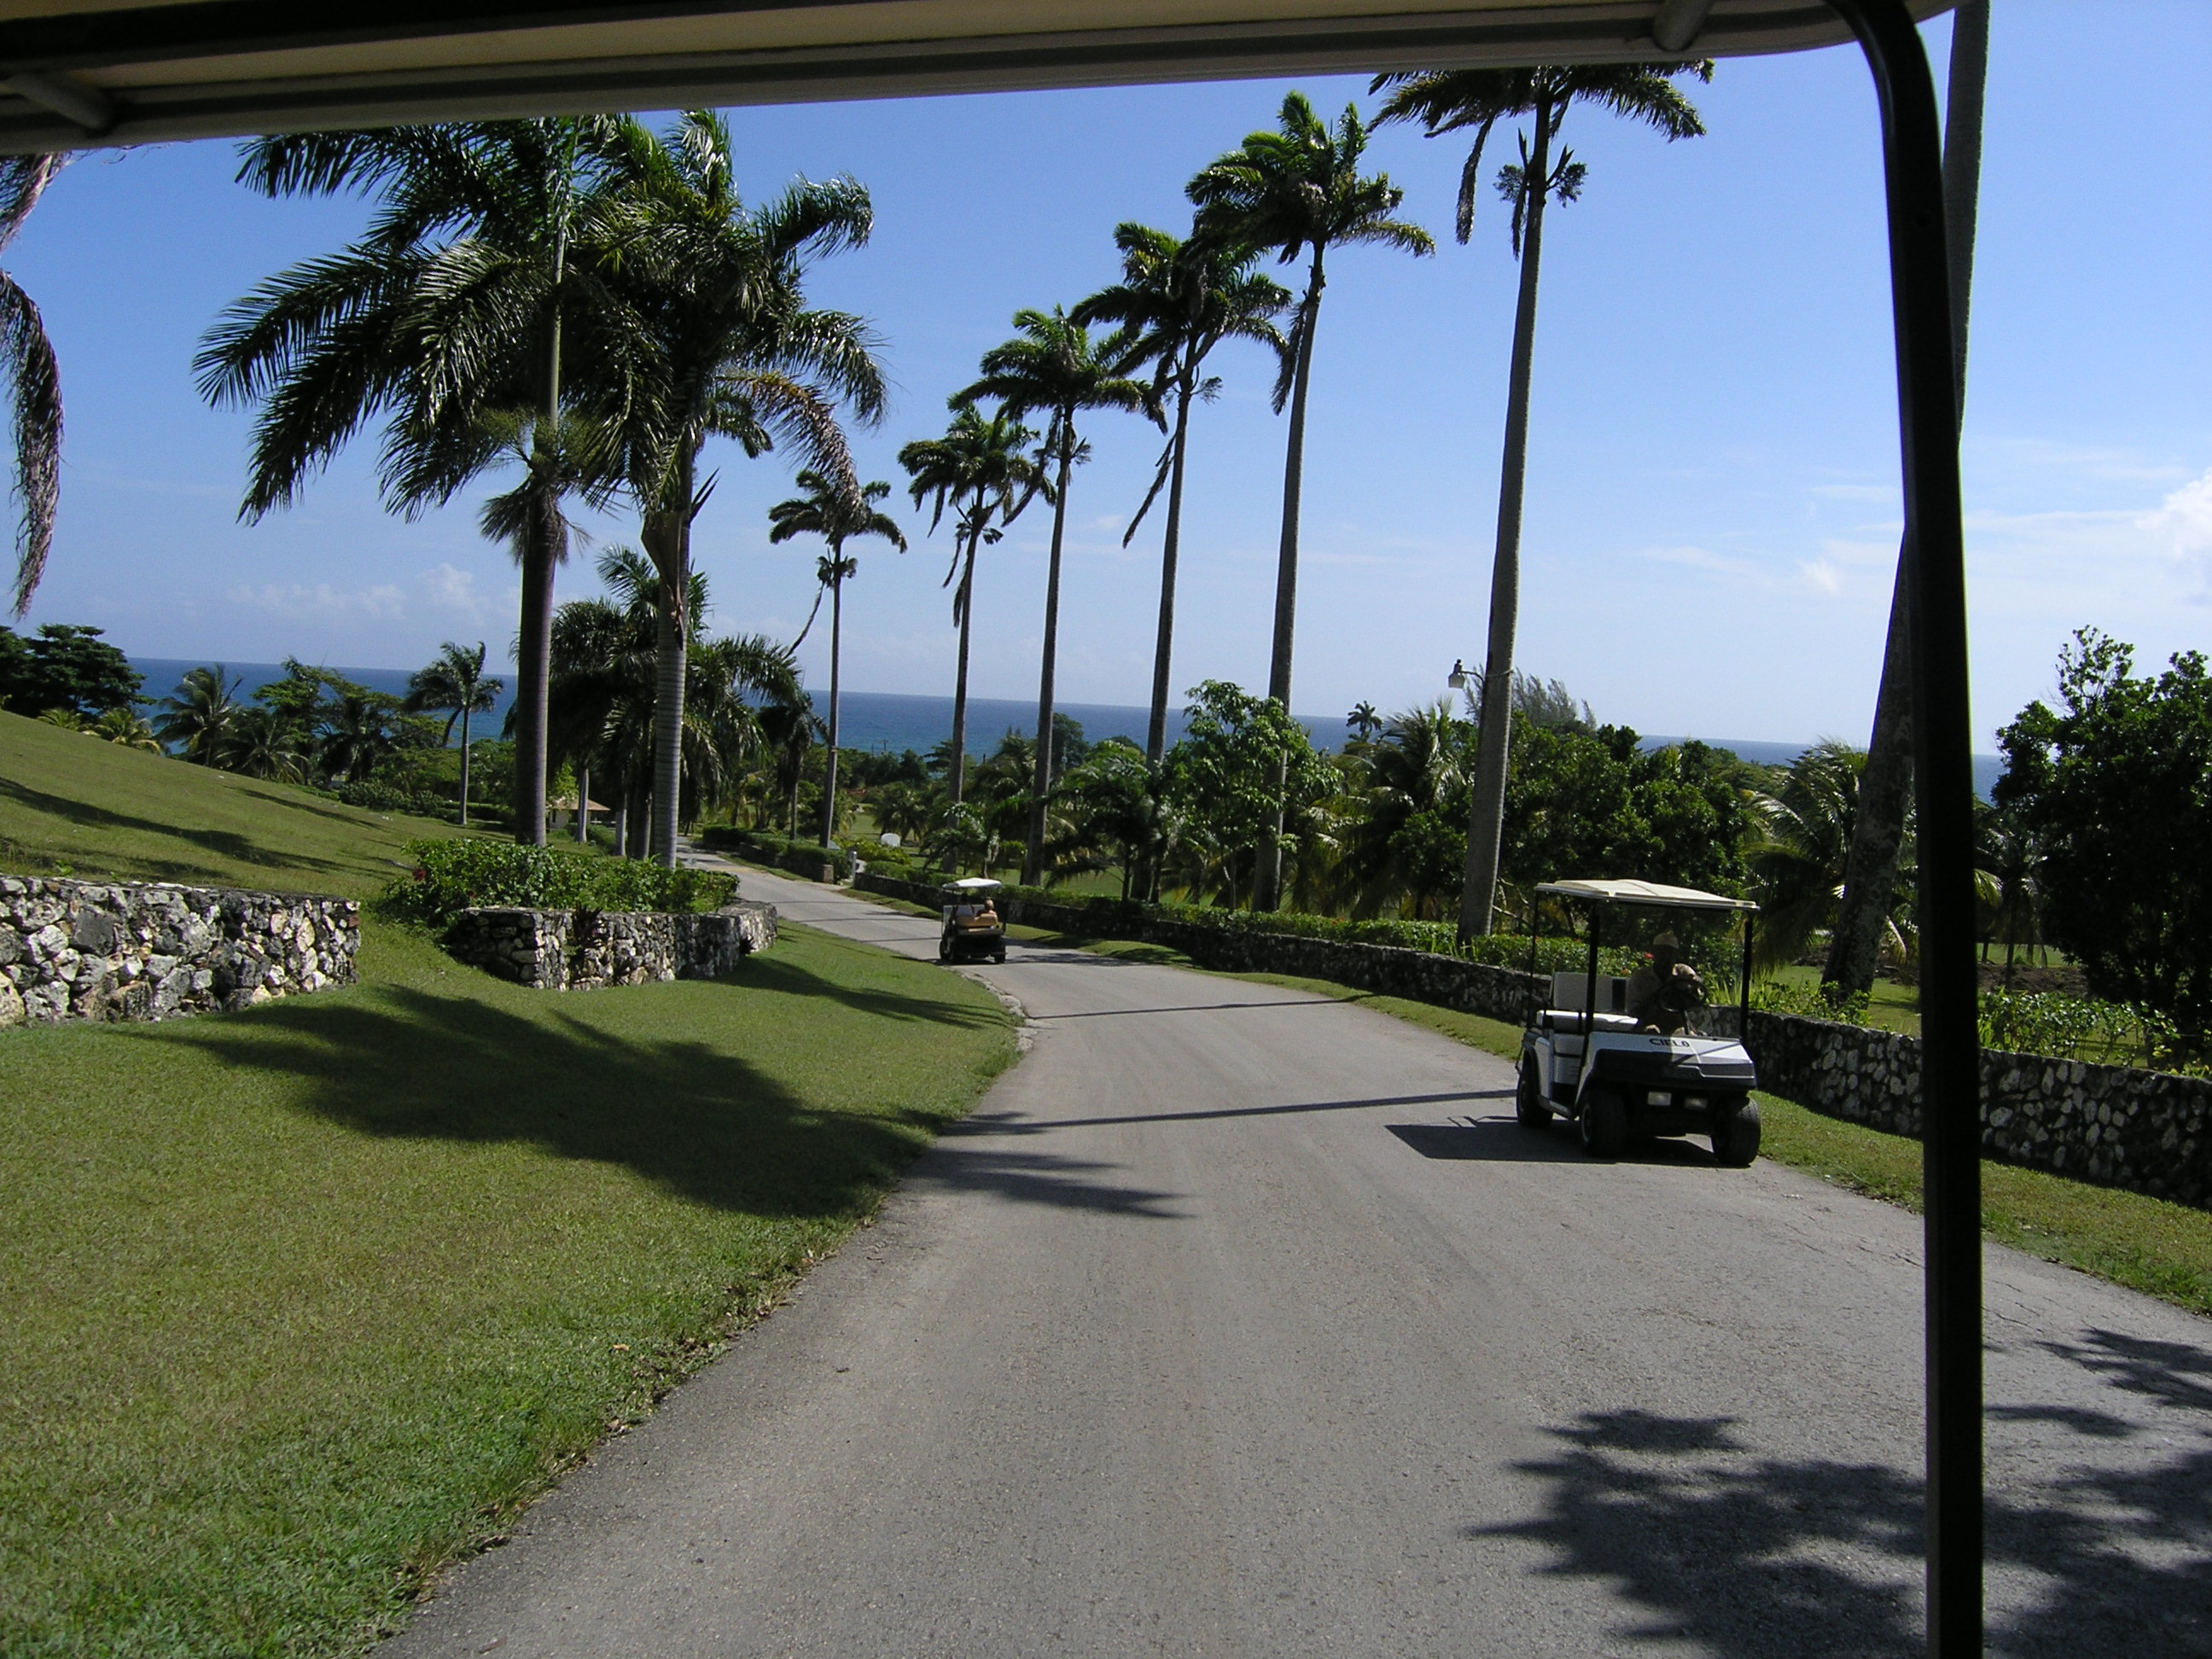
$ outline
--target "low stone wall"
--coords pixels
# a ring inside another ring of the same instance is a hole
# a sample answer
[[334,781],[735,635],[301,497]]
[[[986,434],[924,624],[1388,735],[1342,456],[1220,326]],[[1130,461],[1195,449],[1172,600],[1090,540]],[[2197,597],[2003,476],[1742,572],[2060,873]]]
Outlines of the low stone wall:
[[0,1026],[70,1020],[155,1020],[217,1010],[233,1010],[356,980],[360,906],[352,900],[166,884],[0,876]]
[[[2203,1206],[2212,1206],[2212,1080],[1990,1049],[1983,1054],[1982,1143],[1990,1156]],[[1182,922],[1134,907],[1111,911],[1013,897],[1003,903],[1009,921],[1075,933],[1134,939],[1173,947],[1204,968],[1314,977],[1523,1024],[1549,987],[1546,977],[1411,950]],[[1763,1089],[1829,1115],[1917,1139],[1921,1132],[1920,1042],[1881,1030],[1753,1011],[1746,1039]],[[933,906],[936,888],[864,872],[854,883],[862,889]],[[1724,1010],[1717,1023],[1733,1032],[1735,1011]]]
[[541,910],[502,906],[465,910],[447,933],[445,946],[459,959],[532,988],[563,990],[719,976],[734,970],[745,957],[774,943],[776,910],[769,904],[740,901],[714,912],[704,914]]

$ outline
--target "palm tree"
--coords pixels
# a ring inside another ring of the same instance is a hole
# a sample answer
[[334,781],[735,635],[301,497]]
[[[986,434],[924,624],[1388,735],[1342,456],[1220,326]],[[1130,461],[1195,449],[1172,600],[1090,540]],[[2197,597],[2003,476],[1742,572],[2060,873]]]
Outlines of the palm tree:
[[948,769],[948,806],[959,807],[964,791],[967,688],[975,564],[979,545],[996,543],[1036,493],[1050,491],[1049,483],[1026,450],[1036,435],[1002,409],[988,422],[972,405],[957,407],[945,437],[909,442],[898,452],[898,463],[910,476],[909,495],[917,509],[927,498],[933,501],[930,529],[933,533],[949,505],[955,513],[955,552],[945,586],[955,586],[952,617],[959,631],[952,728]]
[[[1404,196],[1385,174],[1363,175],[1358,169],[1370,131],[1349,104],[1333,128],[1320,118],[1303,94],[1292,90],[1283,98],[1277,131],[1255,132],[1190,180],[1186,192],[1198,210],[1194,233],[1199,240],[1223,246],[1276,251],[1285,265],[1310,251],[1307,284],[1294,319],[1288,351],[1275,390],[1275,409],[1290,410],[1268,695],[1288,712],[1291,699],[1304,443],[1315,336],[1325,281],[1325,255],[1334,246],[1380,245],[1421,257],[1434,252],[1433,240],[1421,228],[1393,217]],[[1273,910],[1280,897],[1280,811],[1260,848],[1253,885],[1253,908]]]
[[481,640],[472,649],[450,641],[443,643],[438,659],[410,677],[409,693],[404,706],[410,713],[428,709],[449,711],[442,741],[450,744],[456,719],[461,726],[459,801],[461,826],[467,827],[471,777],[471,720],[473,714],[491,712],[505,686],[500,679],[483,674],[488,647]]
[[822,843],[829,847],[834,836],[837,795],[842,635],[842,589],[844,580],[856,573],[858,562],[843,555],[844,543],[859,536],[881,537],[902,553],[908,544],[900,526],[876,506],[890,493],[888,482],[870,482],[854,492],[823,473],[804,469],[795,480],[805,494],[770,507],[770,544],[780,544],[802,533],[821,535],[829,545],[829,553],[817,561],[817,610],[822,589],[830,592],[832,610],[831,662]]
[[227,310],[206,337],[195,363],[203,395],[215,404],[260,403],[242,516],[250,521],[296,500],[306,482],[367,423],[385,418],[380,474],[387,507],[411,518],[442,504],[519,445],[526,459],[522,490],[487,522],[508,538],[522,572],[516,715],[515,829],[518,841],[544,842],[546,682],[556,567],[566,557],[568,537],[561,497],[579,483],[580,447],[561,442],[568,388],[563,353],[602,356],[633,332],[635,320],[570,253],[604,200],[611,155],[618,152],[626,123],[617,118],[558,118],[271,137],[246,144],[238,179],[269,196],[374,194],[379,210],[366,235],[338,254],[292,266]]
[[1085,410],[1119,409],[1161,419],[1154,392],[1141,382],[1121,375],[1114,361],[1096,350],[1086,329],[1056,306],[1050,315],[1028,308],[1017,312],[1012,321],[1022,333],[983,354],[981,378],[954,397],[956,404],[994,398],[1016,420],[1035,410],[1049,416],[1041,450],[1054,467],[1053,526],[1050,542],[1040,678],[1037,753],[1022,880],[1032,885],[1041,878],[1047,801],[1051,782],[1058,611],[1066,516],[1072,467],[1089,453],[1077,429],[1077,417]]
[[1382,728],[1384,720],[1371,702],[1364,700],[1353,708],[1346,716],[1346,725],[1353,733],[1356,739],[1362,742],[1371,741],[1376,732]]
[[869,424],[881,418],[886,392],[868,325],[848,313],[805,308],[802,289],[808,259],[866,244],[873,222],[867,191],[851,179],[794,184],[778,198],[749,210],[735,190],[731,134],[714,112],[690,111],[662,140],[631,123],[615,206],[591,240],[587,254],[644,323],[626,356],[594,390],[594,411],[621,433],[625,483],[642,516],[642,544],[660,576],[653,801],[655,856],[672,868],[679,807],[691,528],[715,481],[699,477],[700,457],[710,437],[732,437],[754,457],[781,442],[796,447],[804,464],[857,494],[859,488],[836,412],[841,403]]
[[164,744],[176,746],[186,760],[210,766],[222,765],[246,708],[234,697],[242,681],[218,665],[188,669],[173,691],[162,700],[155,726],[155,734]]
[[[0,270],[0,383],[12,415],[15,447],[15,492],[21,501],[13,598],[14,615],[26,615],[47,560],[58,509],[64,411],[56,359],[38,307],[11,275]],[[0,157],[0,252],[4,252],[68,157],[49,154]]]
[[1123,258],[1123,278],[1079,303],[1070,314],[1079,323],[1112,322],[1121,325],[1122,368],[1153,362],[1155,400],[1173,391],[1176,405],[1173,429],[1149,492],[1124,533],[1123,545],[1131,542],[1164,482],[1168,489],[1158,622],[1146,757],[1156,767],[1164,753],[1189,411],[1193,398],[1212,399],[1221,382],[1202,375],[1203,364],[1215,346],[1233,337],[1267,344],[1281,359],[1287,345],[1273,319],[1291,303],[1288,291],[1250,268],[1259,256],[1254,250],[1176,239],[1168,233],[1134,222],[1123,222],[1115,232]]
[[1512,207],[1510,238],[1521,268],[1510,367],[1480,736],[1459,922],[1461,939],[1487,934],[1494,911],[1508,766],[1518,596],[1519,554],[1534,337],[1545,208],[1554,196],[1563,203],[1577,198],[1588,170],[1563,147],[1554,162],[1552,149],[1569,108],[1577,100],[1595,103],[1656,127],[1671,141],[1705,132],[1696,111],[1672,80],[1686,73],[1710,81],[1711,63],[1580,64],[1395,73],[1376,76],[1370,90],[1391,89],[1376,122],[1422,121],[1430,137],[1472,128],[1476,137],[1461,174],[1456,237],[1464,245],[1470,238],[1486,141],[1498,121],[1533,116],[1533,137],[1520,137],[1521,160],[1501,169],[1496,186]]
[[[1824,982],[1841,995],[1871,990],[1912,791],[1912,728],[1911,714],[1909,565],[1901,546],[1862,793],[1830,957],[1824,969]],[[1953,345],[1960,417],[1963,417],[1990,10],[1989,0],[1968,0],[1954,11],[1945,113],[1943,167],[1947,250],[1952,295]]]

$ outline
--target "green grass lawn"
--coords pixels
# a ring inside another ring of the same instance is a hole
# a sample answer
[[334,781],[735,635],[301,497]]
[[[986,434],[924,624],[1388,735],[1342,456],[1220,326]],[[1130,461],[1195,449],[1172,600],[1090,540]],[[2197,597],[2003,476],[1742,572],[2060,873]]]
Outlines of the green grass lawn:
[[[531,992],[457,965],[417,933],[369,921],[356,985],[241,1012],[153,1025],[46,1025],[0,1034],[0,1654],[31,1656],[305,1656],[357,1654],[392,1629],[438,1567],[487,1540],[595,1442],[630,1422],[869,1216],[905,1164],[1012,1059],[1013,1030],[999,1003],[964,977],[798,927],[731,978],[558,994]],[[9,866],[370,895],[391,878],[404,840],[447,828],[362,811],[0,714],[0,831]]]
[[122,746],[16,715],[0,712],[0,869],[24,874],[72,874],[369,896],[406,866],[401,849],[411,839],[468,833],[441,822],[353,808],[292,786],[252,780]]
[[[1920,1033],[1920,1018],[1917,987],[1899,984],[1885,978],[1876,978],[1870,997],[1865,1023],[1869,1025],[1917,1037]],[[1793,964],[1774,970],[1772,977],[1796,988],[1812,988],[1820,984],[1822,970],[1817,967]]]

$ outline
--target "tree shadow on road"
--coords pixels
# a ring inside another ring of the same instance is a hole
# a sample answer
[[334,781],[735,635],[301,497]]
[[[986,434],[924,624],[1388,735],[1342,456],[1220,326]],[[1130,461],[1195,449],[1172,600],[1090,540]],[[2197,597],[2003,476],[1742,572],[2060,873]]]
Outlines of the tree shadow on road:
[[1109,1173],[1121,1167],[1110,1163],[1039,1152],[981,1146],[949,1139],[941,1142],[913,1168],[910,1184],[990,1194],[1012,1201],[1118,1215],[1172,1219],[1182,1218],[1182,1212],[1170,1206],[1181,1195],[1111,1179]]
[[[1897,1659],[1922,1653],[1923,1490],[1919,1475],[1891,1466],[1767,1456],[1742,1443],[1732,1419],[1669,1417],[1632,1410],[1586,1414],[1556,1434],[1557,1454],[1519,1467],[1547,1487],[1542,1512],[1523,1522],[1468,1533],[1537,1540],[1558,1552],[1545,1573],[1607,1583],[1625,1606],[1624,1638],[1692,1643],[1723,1659]],[[2081,1459],[2031,1492],[1992,1492],[1986,1506],[1991,1590],[1988,1651],[2004,1659],[2075,1659],[2081,1654],[2177,1654],[2212,1652],[2212,1435],[2175,1456],[2164,1445],[2134,1448],[2124,1468],[2112,1452],[2116,1418],[2089,1412],[2080,1426]],[[2043,1419],[2075,1429],[2068,1413]],[[2148,1431],[2123,1423],[2128,1438]]]

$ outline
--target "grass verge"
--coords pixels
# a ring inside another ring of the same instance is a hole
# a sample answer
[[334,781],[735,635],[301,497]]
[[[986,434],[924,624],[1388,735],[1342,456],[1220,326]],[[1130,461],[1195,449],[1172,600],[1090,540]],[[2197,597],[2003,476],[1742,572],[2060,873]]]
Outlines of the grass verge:
[[[2212,1316],[2212,1212],[2128,1191],[2078,1182],[2054,1173],[1984,1160],[1984,1231],[1986,1237],[2030,1255],[2071,1267],[2205,1316]],[[1921,1148],[1918,1141],[1829,1117],[1777,1096],[1761,1092],[1762,1153],[1839,1186],[1916,1211],[1921,1205]],[[1503,1058],[1517,1059],[1521,1031],[1507,1023],[1315,979],[1260,973],[1220,975],[1358,1003]],[[1194,967],[1186,956],[1164,947],[1133,941],[1100,940],[1015,927],[1014,937],[1162,965]]]
[[[340,1655],[390,1632],[441,1565],[498,1536],[512,1515],[602,1437],[630,1423],[869,1215],[909,1158],[969,1105],[1015,1052],[1008,1017],[979,986],[921,963],[795,927],[734,977],[550,996],[459,968],[418,934],[372,923],[363,939],[363,984],[238,1014],[149,1026],[52,1026],[0,1034],[0,1301],[10,1316],[0,1358],[0,1650],[12,1656]],[[337,860],[374,860],[356,841]]]

